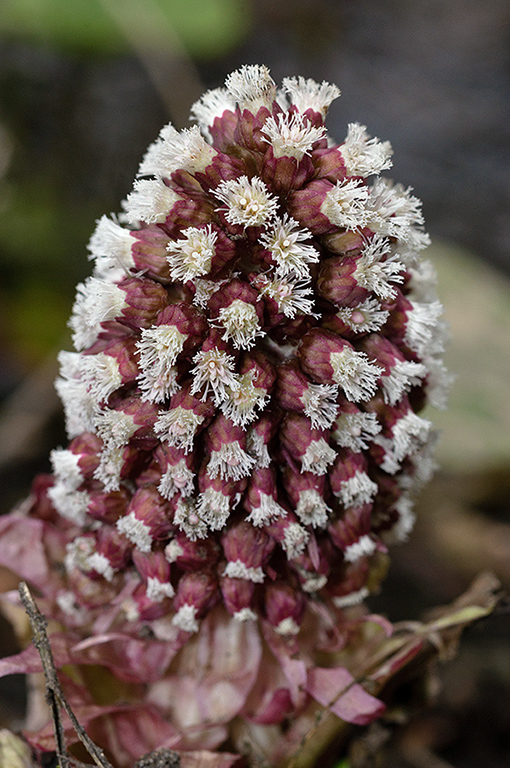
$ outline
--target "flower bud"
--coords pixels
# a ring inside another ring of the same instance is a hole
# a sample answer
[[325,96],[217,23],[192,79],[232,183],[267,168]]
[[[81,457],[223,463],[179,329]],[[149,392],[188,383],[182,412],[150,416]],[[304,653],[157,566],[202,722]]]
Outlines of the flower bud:
[[187,454],[191,451],[195,437],[210,421],[214,413],[214,405],[211,400],[201,399],[193,395],[191,383],[188,383],[172,396],[168,410],[160,410],[154,428],[156,435],[171,446],[177,448],[182,448]]
[[284,582],[276,582],[266,586],[264,598],[265,610],[268,621],[273,626],[276,633],[284,636],[298,634],[305,607],[305,602],[302,593],[294,589],[288,584]]
[[171,572],[170,565],[162,550],[157,550],[146,553],[137,548],[133,552],[133,562],[138,572],[142,578],[146,586],[146,594],[148,599],[157,603],[174,596],[175,590],[171,582]]
[[343,552],[344,559],[348,562],[355,562],[363,557],[367,557],[373,554],[377,547],[375,540],[370,536],[371,524],[370,518],[371,512],[371,504],[365,504],[361,506],[351,507],[345,511],[344,516],[328,527],[328,531],[335,546]]
[[185,573],[180,579],[173,602],[173,607],[175,614],[172,619],[172,623],[181,630],[192,633],[198,631],[199,626],[198,621],[204,614],[217,600],[217,583],[212,574],[197,571]]
[[271,457],[269,451],[269,447],[276,434],[281,417],[279,414],[268,411],[263,414],[247,431],[247,447],[249,452],[255,459],[257,467],[268,467],[271,461]]
[[326,384],[335,383],[341,388],[349,400],[358,402],[373,395],[377,388],[381,372],[380,368],[370,361],[365,353],[356,351],[352,345],[332,332],[312,329],[302,339],[299,350],[299,360],[304,372],[317,382]]
[[127,509],[127,513],[117,521],[117,529],[142,552],[147,553],[151,551],[153,541],[166,538],[172,528],[172,509],[169,502],[165,501],[154,486],[146,486],[138,490],[134,495]]
[[190,354],[198,347],[207,331],[207,323],[200,311],[185,303],[181,302],[167,307],[159,313],[155,325],[142,331],[140,340],[137,344],[141,372],[138,378],[140,388],[143,392],[142,399],[152,402],[161,402],[179,390],[179,372],[177,363]]
[[156,455],[160,469],[160,478],[158,486],[159,493],[165,498],[169,500],[177,493],[184,497],[192,495],[195,488],[194,458],[192,454],[181,448],[176,448],[170,445],[163,443],[156,449]]
[[207,472],[211,478],[220,477],[225,480],[229,479],[238,480],[249,476],[255,464],[255,460],[246,452],[246,437],[245,430],[241,427],[236,425],[229,419],[220,413],[210,425],[206,433],[207,459]]
[[199,473],[198,482],[200,493],[197,504],[197,513],[201,520],[208,525],[211,530],[219,530],[223,529],[231,513],[235,509],[241,498],[247,482],[244,478],[228,479],[218,475],[212,477],[209,469],[211,461],[207,466],[203,465]]
[[225,607],[230,615],[237,621],[247,621],[257,619],[257,614],[253,609],[254,597],[256,589],[255,583],[244,578],[233,578],[226,576],[221,578],[220,583],[221,591]]
[[87,515],[95,520],[112,525],[125,513],[130,499],[128,492],[125,488],[121,488],[117,491],[106,493],[100,487],[89,493],[89,502],[87,508]]
[[306,529],[298,521],[297,517],[289,511],[284,517],[279,517],[266,526],[266,530],[270,535],[281,547],[290,561],[303,553],[310,539],[310,535]]
[[329,431],[313,428],[311,420],[306,417],[297,414],[289,413],[282,422],[279,435],[282,447],[298,464],[302,471],[308,471],[318,475],[324,475],[335,459],[336,453],[329,445]]
[[95,551],[90,554],[87,561],[88,568],[103,576],[107,581],[111,581],[115,573],[123,570],[131,560],[131,556],[132,546],[118,533],[116,529],[108,526],[102,526],[95,534]]
[[313,428],[327,428],[331,426],[338,410],[336,403],[338,389],[335,384],[316,384],[310,381],[300,368],[296,360],[292,360],[278,368],[278,379],[276,397],[279,405],[283,408],[305,414],[310,420]]
[[303,525],[322,528],[327,525],[331,510],[326,501],[326,476],[316,474],[312,472],[296,472],[288,465],[284,470],[283,482],[287,495],[297,517]]
[[404,393],[408,393],[413,386],[418,386],[426,375],[427,371],[423,364],[408,359],[389,341],[381,335],[373,333],[361,343],[361,349],[382,368],[380,383],[385,401],[391,405],[395,405],[401,398]]
[[73,343],[78,351],[92,346],[102,332],[108,333],[108,323],[116,322],[133,329],[149,327],[158,313],[167,304],[167,293],[164,287],[151,280],[131,277],[124,278],[117,285],[92,277],[78,287],[78,294],[73,309],[73,315],[69,324],[73,331]]
[[237,578],[246,579],[255,583],[261,583],[264,579],[264,567],[274,547],[274,543],[268,535],[260,528],[253,528],[248,522],[241,522],[233,525],[222,536],[222,543],[224,554],[227,560],[227,564],[222,575]]
[[236,252],[235,245],[217,225],[210,224],[206,226],[188,227],[182,232],[183,237],[168,242],[167,249],[167,258],[170,269],[170,276],[174,281],[179,280],[185,283],[196,280],[198,278],[212,277],[223,269],[227,263],[236,258]]
[[276,517],[283,516],[287,513],[278,502],[278,496],[277,479],[275,469],[270,467],[266,468],[261,467],[255,469],[251,474],[246,495],[244,499],[243,506],[249,514],[246,520],[252,523],[253,526],[260,527]]
[[217,561],[219,557],[219,547],[216,542],[211,539],[192,541],[185,533],[179,532],[175,532],[169,542],[166,546],[164,552],[165,556],[169,563],[174,563],[181,569],[187,571],[206,569],[213,566]]
[[377,484],[372,481],[367,473],[368,466],[367,461],[363,453],[355,453],[349,449],[344,448],[339,450],[338,454],[329,475],[330,484],[333,494],[337,496],[345,507],[356,506],[370,503],[377,492],[378,488]]
[[87,480],[92,479],[99,463],[98,455],[101,449],[101,442],[100,438],[90,433],[84,433],[71,441],[67,449],[54,449],[50,455],[54,475],[56,480],[62,483],[70,490],[76,490]]

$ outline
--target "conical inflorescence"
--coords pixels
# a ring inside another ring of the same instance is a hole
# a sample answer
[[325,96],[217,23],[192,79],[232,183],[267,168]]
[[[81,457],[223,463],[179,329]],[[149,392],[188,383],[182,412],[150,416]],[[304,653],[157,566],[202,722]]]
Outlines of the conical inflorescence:
[[[340,145],[329,139],[324,123],[329,104],[340,94],[335,85],[288,77],[278,90],[264,66],[246,66],[228,76],[224,87],[208,92],[191,109],[197,126],[179,132],[168,124],[148,150],[120,215],[100,218],[89,245],[95,271],[78,289],[71,322],[75,352],[61,352],[57,388],[65,407],[69,446],[52,452],[53,477],[37,480],[30,514],[65,532],[64,585],[53,594],[59,621],[86,632],[114,631],[190,642],[212,610],[238,626],[262,627],[266,637],[299,642],[307,615],[334,616],[368,596],[389,543],[404,539],[413,525],[413,496],[433,470],[432,450],[437,435],[421,412],[427,403],[442,407],[448,380],[441,358],[445,333],[431,265],[420,254],[427,244],[420,203],[410,190],[379,176],[391,166],[391,145],[369,136],[364,126],[352,123]],[[266,722],[280,722],[292,709],[274,707]]]

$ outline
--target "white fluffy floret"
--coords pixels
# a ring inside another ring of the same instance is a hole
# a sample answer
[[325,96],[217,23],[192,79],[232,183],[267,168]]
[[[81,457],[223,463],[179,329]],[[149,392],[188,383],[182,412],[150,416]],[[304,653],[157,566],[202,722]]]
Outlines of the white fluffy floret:
[[382,469],[390,474],[395,474],[400,468],[401,463],[406,457],[414,455],[427,444],[431,431],[432,426],[430,422],[409,410],[406,415],[400,418],[393,427],[391,437],[377,436],[373,441],[384,449],[385,455],[381,465]]
[[212,530],[220,530],[224,528],[230,514],[232,502],[231,498],[220,491],[217,491],[212,488],[208,488],[200,495],[197,507],[197,512],[199,516],[208,526]]
[[371,362],[365,353],[346,347],[340,352],[335,352],[330,354],[330,362],[333,369],[333,379],[344,391],[347,399],[356,402],[369,398],[374,395],[378,385],[381,372],[381,368]]
[[439,301],[435,301],[424,303],[411,300],[412,308],[407,315],[407,323],[405,335],[405,341],[411,349],[421,356],[428,354],[437,354],[442,352],[447,338],[447,330],[440,320],[443,308]]
[[68,449],[53,449],[50,454],[50,458],[54,474],[58,482],[63,484],[68,490],[72,491],[77,490],[80,485],[85,481],[79,465],[80,456],[75,454]]
[[114,392],[119,388],[122,382],[122,377],[119,369],[119,365],[115,357],[100,352],[93,355],[81,355],[79,366],[81,379],[85,384],[89,393],[96,399],[98,403],[105,401]]
[[217,238],[217,233],[212,231],[211,224],[204,228],[190,227],[183,231],[184,237],[176,241],[172,241],[167,245],[168,254],[167,259],[170,266],[172,280],[179,280],[186,282],[210,273],[212,260],[215,253],[215,245]]
[[285,530],[282,546],[287,555],[288,559],[294,559],[304,552],[309,540],[310,535],[306,529],[299,523],[290,523]]
[[262,437],[253,429],[249,429],[247,433],[247,448],[250,454],[254,457],[256,462],[255,466],[258,468],[266,468],[270,465],[272,460],[266,443]]
[[313,145],[324,137],[326,130],[324,126],[316,126],[311,123],[299,112],[284,112],[274,116],[270,116],[265,122],[261,132],[265,136],[265,140],[272,145],[274,158],[292,157],[299,161],[311,152]]
[[139,168],[139,175],[153,175],[165,178],[170,178],[171,174],[180,169],[184,170],[190,173],[203,172],[211,163],[217,152],[202,136],[198,127],[187,128],[179,132],[169,123],[162,129],[158,138],[149,148]]
[[105,492],[115,491],[120,488],[121,473],[124,462],[124,447],[105,446],[102,450],[100,456],[100,461],[98,466],[94,472],[94,478],[103,483]]
[[197,615],[197,608],[190,604],[183,604],[172,618],[172,624],[178,628],[186,632],[193,633],[197,632],[199,628],[199,624],[196,617]]
[[382,300],[395,298],[396,290],[391,284],[401,284],[404,279],[404,266],[395,255],[389,253],[390,249],[389,240],[376,234],[373,239],[366,245],[362,254],[357,261],[354,275],[359,285],[372,292]]
[[174,365],[178,356],[182,350],[186,337],[174,325],[161,325],[142,330],[141,338],[137,345],[139,356],[139,363],[141,370],[138,380],[140,388],[143,392],[142,399],[158,403],[162,402],[169,396],[175,393],[179,388],[176,380],[177,376],[177,371]]
[[237,426],[241,426],[245,427],[257,417],[257,413],[265,407],[269,398],[265,390],[254,386],[252,372],[245,373],[247,374],[239,375],[237,382],[238,386],[233,389],[227,388],[227,398],[221,405],[222,412]]
[[123,277],[134,265],[131,250],[134,240],[129,230],[119,225],[116,219],[103,215],[97,222],[95,230],[89,241],[88,248],[90,254],[89,258],[94,259],[95,263],[94,275],[100,278],[112,282],[112,277],[116,279]]
[[353,592],[343,595],[333,597],[333,603],[338,608],[347,608],[362,603],[367,598],[370,593],[368,587],[362,587],[362,588]]
[[198,515],[197,504],[197,500],[193,498],[184,498],[180,497],[177,503],[174,518],[174,522],[186,535],[191,541],[206,538],[208,534],[208,527],[204,520]]
[[236,349],[250,349],[255,345],[257,337],[264,336],[265,332],[261,330],[256,309],[253,305],[240,299],[236,299],[227,306],[220,309],[218,319],[224,329],[224,333],[222,339],[226,341],[230,340]]
[[337,316],[355,333],[365,333],[379,330],[386,322],[389,316],[389,311],[381,308],[381,304],[375,298],[369,298],[354,307],[343,307],[337,310]]
[[393,153],[390,142],[382,142],[375,138],[370,138],[367,132],[366,127],[357,123],[350,123],[348,127],[348,134],[341,148],[342,155],[348,176],[359,176],[366,177],[390,168],[392,164],[390,157]]
[[369,222],[369,213],[367,208],[369,189],[358,180],[352,179],[340,181],[328,192],[321,206],[321,212],[336,226],[350,230],[362,229]]
[[165,184],[159,177],[155,179],[144,179],[135,181],[133,190],[128,196],[123,205],[127,222],[133,226],[137,226],[140,222],[151,223],[164,223],[175,203],[182,198],[170,187]]
[[303,228],[292,218],[285,214],[282,219],[277,218],[270,228],[266,230],[260,238],[260,242],[269,250],[276,265],[276,277],[283,277],[294,274],[297,278],[309,278],[309,264],[319,262],[319,254],[313,246],[304,242],[311,239],[312,235],[307,229]]
[[197,101],[191,106],[191,115],[197,122],[203,134],[212,139],[210,129],[214,123],[215,119],[221,117],[227,110],[235,113],[236,103],[235,98],[228,92],[226,88],[217,88],[208,91]]
[[211,478],[215,478],[219,475],[223,479],[228,479],[239,480],[250,475],[255,465],[255,460],[245,451],[241,447],[237,441],[223,444],[220,449],[216,451],[212,451],[207,467],[207,473]]
[[202,400],[205,400],[211,389],[216,406],[228,399],[229,391],[238,389],[238,376],[234,371],[234,357],[214,346],[211,350],[198,352],[193,358],[195,365],[191,372],[193,376],[192,395],[202,391]]
[[284,637],[292,636],[298,634],[300,630],[300,627],[295,620],[291,617],[286,617],[279,622],[274,628],[274,631],[278,634]]
[[72,490],[67,487],[65,483],[59,481],[52,486],[48,491],[48,496],[58,513],[66,519],[77,525],[83,526],[86,520],[88,505],[90,501],[89,494],[85,491]]
[[344,552],[344,559],[348,562],[356,562],[363,557],[367,557],[373,554],[376,549],[376,542],[368,535],[363,535],[355,542],[347,546]]
[[89,556],[88,563],[89,567],[97,573],[105,578],[105,580],[110,582],[114,579],[115,572],[108,558],[103,553],[95,552]]
[[200,278],[193,279],[193,284],[195,289],[195,293],[193,297],[192,303],[200,308],[205,309],[211,296],[225,283],[226,280],[216,281]]
[[334,421],[338,411],[338,406],[336,402],[338,395],[338,387],[333,384],[317,384],[309,383],[302,395],[300,399],[303,404],[305,414],[310,418],[313,428],[327,429]]
[[284,517],[287,513],[285,509],[270,495],[260,492],[259,497],[259,502],[258,506],[254,507],[246,518],[246,520],[256,527],[267,525],[275,519],[279,517]]
[[153,539],[151,532],[150,527],[136,516],[135,512],[131,511],[129,514],[118,519],[116,524],[117,530],[132,542],[141,552],[146,553],[151,551]]
[[169,500],[178,492],[184,497],[189,496],[193,493],[195,476],[192,470],[188,468],[184,459],[173,465],[168,466],[162,476],[158,486],[159,493],[165,498]]
[[290,319],[294,318],[297,314],[313,315],[314,301],[313,296],[311,299],[311,288],[309,280],[301,280],[290,275],[284,278],[278,278],[271,281],[268,277],[259,279],[259,290],[261,294],[267,296],[275,301],[280,312]]
[[374,497],[378,490],[377,484],[370,479],[366,472],[358,469],[354,475],[340,484],[340,489],[337,495],[340,497],[345,507],[358,506],[369,503]]
[[320,113],[324,118],[332,101],[340,96],[340,91],[336,85],[328,83],[324,81],[320,84],[311,79],[306,79],[301,76],[297,77],[283,78],[283,88],[291,97],[293,105],[301,112],[305,112],[309,109]]
[[411,194],[411,188],[406,189],[400,184],[395,184],[386,178],[378,178],[371,187],[367,207],[370,213],[369,218],[369,227],[383,236],[394,237],[403,242],[413,242],[413,246],[417,249],[428,245],[428,237],[420,246],[422,231],[419,229],[423,223],[423,216],[421,210],[421,201]]
[[220,183],[214,192],[215,196],[225,203],[226,207],[225,217],[230,224],[236,224],[244,226],[259,226],[265,224],[273,219],[278,205],[278,199],[270,193],[266,185],[259,177],[255,176],[250,180],[246,175],[237,179],[227,180]]
[[262,567],[259,566],[255,567],[249,567],[242,561],[238,559],[238,560],[228,562],[224,570],[223,575],[232,578],[238,578],[247,580],[256,583],[261,583],[264,581],[265,575]]
[[375,414],[371,413],[357,412],[359,413],[342,413],[336,418],[332,434],[333,439],[342,447],[348,448],[356,452],[367,449],[369,444],[373,439],[382,430]]
[[314,489],[310,489],[299,492],[299,500],[295,510],[297,516],[304,525],[309,525],[316,527],[322,528],[326,526],[328,522],[328,518],[331,510],[327,505],[322,496]]
[[125,305],[125,292],[116,285],[107,282],[94,277],[89,277],[84,283],[80,283],[77,287],[77,293],[69,325],[73,331],[72,337],[75,348],[80,351],[92,345],[96,340],[101,329],[101,323],[113,320],[120,316]]
[[318,438],[320,439],[311,441],[301,459],[302,465],[302,471],[308,471],[318,475],[322,475],[326,473],[329,467],[334,461],[337,455],[335,450],[328,445],[324,438]]
[[203,421],[203,416],[195,414],[192,410],[186,409],[179,406],[169,411],[160,411],[154,427],[154,431],[160,438],[176,448],[181,448],[188,454],[192,449],[195,435],[198,428]]
[[238,104],[241,109],[248,109],[255,114],[260,107],[265,107],[270,108],[276,96],[276,86],[270,75],[269,69],[263,65],[245,65],[233,72],[226,78],[225,85],[227,91]]
[[126,445],[138,428],[132,415],[119,411],[106,408],[98,412],[95,421],[96,431],[103,441],[106,447],[111,448],[120,448]]
[[[97,400],[91,395],[83,381],[75,378],[58,377],[55,382],[55,388],[63,404],[64,409],[67,435],[70,440],[84,432],[95,431],[94,422],[99,406]],[[74,354],[61,352],[59,358],[64,354]]]
[[412,387],[420,384],[422,380],[427,374],[427,370],[423,364],[412,361],[403,361],[397,360],[391,368],[389,375],[381,376],[381,387],[383,391],[384,400],[391,405],[395,405],[399,400],[404,392],[408,391]]
[[169,582],[163,582],[155,577],[148,577],[146,587],[146,594],[149,599],[155,602],[160,602],[167,598],[171,598],[176,594],[172,584]]

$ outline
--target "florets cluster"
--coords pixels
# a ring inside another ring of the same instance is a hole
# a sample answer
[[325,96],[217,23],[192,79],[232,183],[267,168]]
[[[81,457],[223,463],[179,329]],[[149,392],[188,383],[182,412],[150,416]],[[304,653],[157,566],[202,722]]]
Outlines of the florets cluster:
[[[344,142],[335,145],[327,136],[324,120],[330,102],[340,94],[334,85],[289,77],[278,90],[264,67],[245,67],[229,76],[225,88],[209,92],[191,109],[198,126],[180,133],[168,125],[145,155],[138,178],[118,217],[102,217],[89,244],[95,273],[79,287],[70,324],[76,351],[62,353],[58,389],[65,407],[70,445],[52,452],[53,473],[30,512],[64,528],[66,537],[66,587],[55,595],[65,622],[169,638],[190,639],[213,608],[231,616],[234,623],[264,626],[280,637],[299,638],[302,622],[312,610],[333,615],[365,598],[376,581],[373,575],[390,542],[404,538],[413,526],[412,496],[433,470],[431,451],[437,435],[420,412],[427,402],[442,405],[447,379],[441,360],[445,333],[434,289],[433,271],[425,268],[420,252],[428,244],[419,203],[409,190],[378,176],[391,165],[391,144],[369,137],[364,126],[351,124]],[[266,722],[280,722],[292,706],[276,708]]]

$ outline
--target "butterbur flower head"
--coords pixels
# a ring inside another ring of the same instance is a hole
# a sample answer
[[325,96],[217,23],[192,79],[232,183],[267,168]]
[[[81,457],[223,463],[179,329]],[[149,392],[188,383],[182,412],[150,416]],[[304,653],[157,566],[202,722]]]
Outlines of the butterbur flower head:
[[[302,654],[304,666],[315,664],[311,625],[324,635],[377,586],[379,563],[391,541],[405,538],[412,526],[412,496],[431,470],[435,432],[419,411],[428,401],[442,402],[448,380],[441,359],[445,336],[432,273],[420,253],[427,243],[419,201],[406,189],[378,176],[391,166],[391,145],[369,136],[365,127],[352,122],[339,144],[328,137],[325,120],[329,104],[340,95],[335,85],[288,77],[279,91],[266,67],[252,65],[230,74],[224,87],[207,93],[191,110],[198,125],[180,132],[168,125],[147,152],[119,217],[101,218],[88,246],[95,273],[79,286],[71,320],[75,351],[62,353],[58,390],[64,402],[70,445],[52,452],[53,480],[35,485],[29,516],[61,536],[66,565],[62,586],[47,598],[71,606],[73,632],[86,636],[108,630],[147,643],[168,643],[167,665],[147,679],[132,660],[131,679],[144,684],[150,701],[175,729],[173,741],[190,749],[199,737],[212,749],[228,739],[230,722],[250,712],[254,722],[277,724],[303,710],[311,696],[284,679],[280,654]],[[211,659],[219,666],[225,644],[242,645],[252,648],[246,675],[233,676],[235,695],[216,701],[193,683],[188,658]],[[275,681],[268,680],[259,665],[262,650],[275,658]],[[169,700],[191,701],[187,714],[173,712]]]

